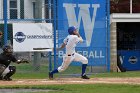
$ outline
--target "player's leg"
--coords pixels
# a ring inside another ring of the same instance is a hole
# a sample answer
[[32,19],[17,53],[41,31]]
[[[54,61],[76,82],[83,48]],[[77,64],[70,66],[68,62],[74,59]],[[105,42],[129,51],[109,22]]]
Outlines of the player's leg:
[[0,65],[0,80],[3,80],[3,72],[5,71],[6,67],[5,65],[1,64]]
[[9,72],[4,76],[3,80],[11,81],[13,79],[9,78],[14,74],[15,74],[16,70],[16,67],[14,66],[10,66],[7,68],[7,72],[9,69]]
[[88,63],[88,59],[85,57],[77,53],[75,53],[74,57],[75,55],[74,61],[81,62],[82,64],[82,69],[81,78],[85,79],[89,79],[90,78],[86,76],[85,71],[86,73],[86,68]]
[[6,80],[4,78],[6,75],[7,74],[10,72],[9,66],[7,67],[6,68],[3,72],[1,76],[3,81],[4,80]]
[[64,56],[63,59],[63,63],[60,65],[62,66],[60,66],[56,69],[51,72],[49,72],[49,79],[53,79],[53,74],[57,73],[62,72],[67,69],[69,65],[73,59],[73,56]]

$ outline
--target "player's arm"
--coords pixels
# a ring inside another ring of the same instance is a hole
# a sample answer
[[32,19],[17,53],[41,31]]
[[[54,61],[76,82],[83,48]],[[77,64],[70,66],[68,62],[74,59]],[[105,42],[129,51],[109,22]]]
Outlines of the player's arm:
[[[59,48],[56,48],[56,51],[58,51],[64,48],[65,48],[66,44],[68,39],[66,38],[65,38],[62,44]],[[53,50],[54,52],[54,49]]]
[[77,35],[81,44],[83,42],[83,40],[78,31],[76,29],[73,33],[75,34],[73,35]]
[[66,44],[64,42],[60,47],[56,49],[58,51],[64,48],[65,48]]
[[83,40],[81,36],[80,35],[79,40],[82,44]]
[[29,63],[28,60],[25,59],[17,60],[13,54],[11,57],[12,60],[10,61],[17,63],[17,64],[24,63]]
[[81,44],[83,41],[83,40],[79,33],[78,32],[77,30],[76,33],[76,34],[78,37]]
[[26,59],[20,59],[22,60],[17,60],[17,62],[18,64],[23,63],[28,63],[30,62]]

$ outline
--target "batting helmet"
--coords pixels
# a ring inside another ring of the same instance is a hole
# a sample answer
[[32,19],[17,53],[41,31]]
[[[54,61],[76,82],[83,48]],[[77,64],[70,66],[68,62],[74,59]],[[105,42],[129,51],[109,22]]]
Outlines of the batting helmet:
[[74,26],[72,26],[68,28],[68,32],[70,35],[73,34],[73,33],[76,29],[76,27]]

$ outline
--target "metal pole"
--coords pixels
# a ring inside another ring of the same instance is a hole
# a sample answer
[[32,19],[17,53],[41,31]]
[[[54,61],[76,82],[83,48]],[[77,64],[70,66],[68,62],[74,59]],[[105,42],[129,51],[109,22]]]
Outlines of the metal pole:
[[54,69],[56,69],[56,0],[53,0],[53,9],[54,7],[53,14],[53,21],[54,33]]
[[132,4],[132,0],[130,0],[130,12],[132,15],[132,9],[133,5]]
[[51,55],[52,55],[50,51],[49,54],[49,71],[52,71],[52,66]]
[[51,23],[51,0],[49,0],[49,20]]
[[[52,54],[53,53],[49,52],[49,71],[52,71],[52,59],[51,61]],[[49,21],[51,24],[51,0],[49,0],[48,2],[49,6],[48,4],[49,12]]]
[[7,43],[7,35],[8,37],[7,30],[7,0],[4,0],[4,45],[8,44]]
[[108,52],[107,56],[108,54],[107,59],[107,71],[110,72],[110,0],[107,0],[107,42],[108,40],[107,45],[107,54]]
[[34,52],[34,62],[33,63],[34,71],[39,71],[40,69],[40,65],[41,61],[40,63],[41,59],[40,61],[41,57],[41,54],[38,52]]

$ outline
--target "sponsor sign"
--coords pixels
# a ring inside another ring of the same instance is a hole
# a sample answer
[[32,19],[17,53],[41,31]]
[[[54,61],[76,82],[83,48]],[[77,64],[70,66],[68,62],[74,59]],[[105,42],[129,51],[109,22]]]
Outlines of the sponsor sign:
[[25,23],[27,24],[23,23],[14,23],[13,26],[13,48],[14,52],[21,52],[36,51],[51,51],[51,50],[53,47],[53,35],[52,24],[50,23]]

